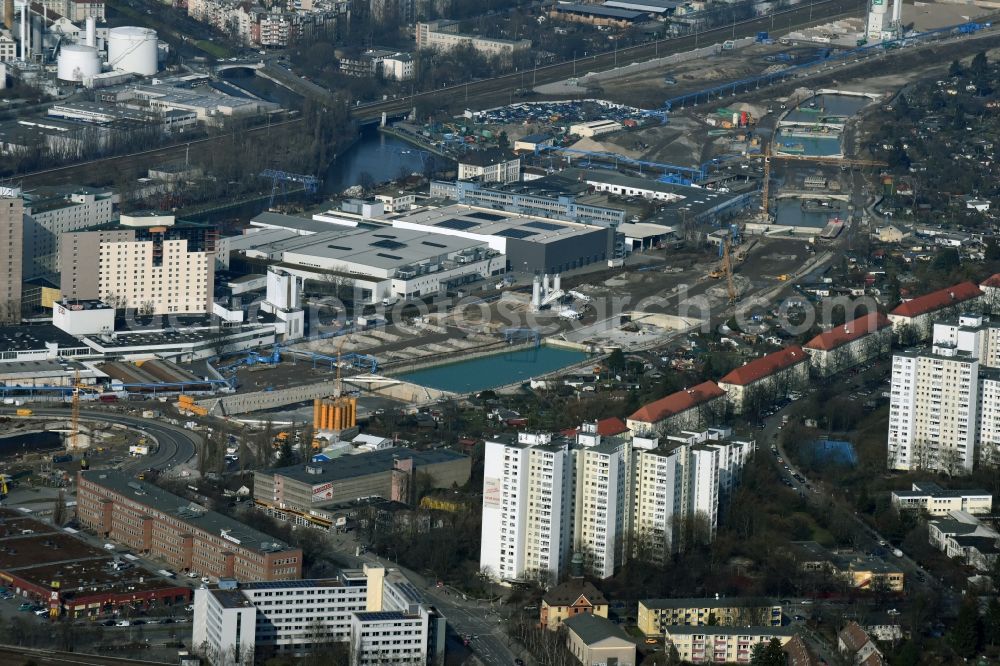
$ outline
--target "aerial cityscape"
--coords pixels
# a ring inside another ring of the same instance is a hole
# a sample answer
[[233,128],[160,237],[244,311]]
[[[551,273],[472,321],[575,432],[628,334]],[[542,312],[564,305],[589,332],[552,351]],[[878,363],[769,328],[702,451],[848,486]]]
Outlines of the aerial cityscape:
[[127,666],[673,666],[710,663],[761,666],[1000,665],[1000,359],[1000,10],[989,0],[265,0],[0,0],[0,270],[0,666]]

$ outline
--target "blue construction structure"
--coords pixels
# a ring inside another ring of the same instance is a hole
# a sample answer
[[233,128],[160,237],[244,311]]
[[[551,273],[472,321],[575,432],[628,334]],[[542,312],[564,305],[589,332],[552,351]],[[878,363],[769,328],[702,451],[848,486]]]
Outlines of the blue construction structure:
[[341,361],[348,362],[354,367],[363,369],[367,369],[373,374],[377,373],[378,363],[376,357],[370,355],[352,352],[342,354],[338,357],[312,352],[311,354],[313,370],[317,367],[317,362],[321,361],[328,363],[331,371],[335,368],[335,364]]
[[[848,59],[878,51],[902,47],[914,41],[951,34],[972,34],[980,30],[992,27],[991,23],[982,23],[968,22],[966,23],[934,29],[872,44],[864,44],[852,49],[836,52],[826,49],[820,51],[817,58],[787,68],[780,71],[737,80],[692,93],[683,95],[666,100],[663,108],[668,112],[675,107],[711,101],[713,97],[720,97],[727,94],[732,95],[792,77],[800,70],[812,67],[823,62]],[[779,54],[775,59],[784,60],[790,57],[785,54]]]
[[271,180],[272,186],[269,205],[273,205],[280,185],[282,197],[287,193],[286,186],[289,182],[302,184],[304,189],[308,193],[313,194],[317,192],[320,182],[318,178],[314,176],[302,174],[298,174],[272,169],[266,169],[259,174],[259,177]]
[[541,337],[538,331],[530,328],[508,328],[503,331],[505,341],[509,344],[530,340],[533,342],[535,347],[540,346]]

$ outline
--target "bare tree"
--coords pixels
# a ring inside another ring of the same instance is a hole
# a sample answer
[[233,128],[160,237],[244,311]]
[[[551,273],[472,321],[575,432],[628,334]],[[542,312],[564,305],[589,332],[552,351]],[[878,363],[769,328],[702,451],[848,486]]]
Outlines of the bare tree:
[[65,493],[64,489],[60,489],[55,500],[54,501],[52,519],[54,524],[58,527],[63,525],[67,519],[67,507]]

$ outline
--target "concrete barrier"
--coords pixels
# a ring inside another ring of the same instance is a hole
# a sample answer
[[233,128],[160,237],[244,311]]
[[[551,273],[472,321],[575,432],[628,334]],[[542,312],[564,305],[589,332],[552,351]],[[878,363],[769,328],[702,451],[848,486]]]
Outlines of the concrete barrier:
[[336,386],[336,381],[326,381],[307,385],[272,391],[263,391],[241,394],[235,394],[206,400],[196,401],[198,405],[206,408],[211,415],[224,416],[247,413],[266,409],[270,409],[330,396],[334,393]]

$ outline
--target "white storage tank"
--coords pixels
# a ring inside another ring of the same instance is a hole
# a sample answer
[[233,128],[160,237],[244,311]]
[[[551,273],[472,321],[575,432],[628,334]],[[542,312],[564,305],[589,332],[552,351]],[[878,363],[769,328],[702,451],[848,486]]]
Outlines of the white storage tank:
[[57,78],[62,81],[81,82],[94,76],[101,72],[101,64],[96,49],[93,47],[81,44],[63,44],[60,48],[57,64]]
[[150,76],[157,73],[157,36],[155,30],[139,27],[126,26],[111,29],[108,34],[108,64],[113,69],[144,76]]

